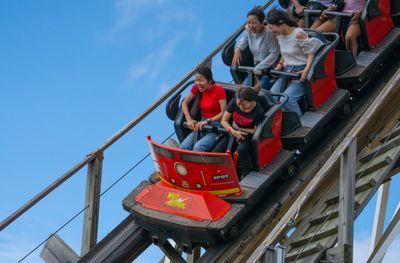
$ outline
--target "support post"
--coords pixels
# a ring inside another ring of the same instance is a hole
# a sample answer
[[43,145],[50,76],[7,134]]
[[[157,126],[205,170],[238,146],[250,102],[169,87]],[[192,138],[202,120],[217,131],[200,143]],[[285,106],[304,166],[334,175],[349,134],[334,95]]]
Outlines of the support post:
[[375,212],[374,221],[371,239],[370,248],[370,253],[372,253],[376,246],[383,233],[384,229],[384,223],[386,215],[386,212],[388,201],[390,185],[391,181],[389,180],[385,182],[379,187]]
[[160,248],[164,253],[172,262],[177,263],[188,263],[181,257],[181,253],[174,248],[168,240],[165,241],[165,242]]
[[[170,241],[168,241],[174,248],[181,257],[183,252],[183,251],[173,239],[170,239]],[[168,255],[167,257],[165,254],[159,262],[160,263],[171,263],[171,259],[169,257],[168,259]]]
[[43,260],[44,262],[49,263],[63,263],[67,262],[72,263],[76,263],[79,261],[80,257],[74,252],[72,248],[67,245],[58,235],[54,234],[48,240],[43,247],[42,252],[41,250],[40,256]]
[[199,246],[197,246],[193,248],[192,253],[193,254],[188,254],[187,257],[187,262],[189,263],[193,263],[198,262],[196,261],[200,258],[201,252],[201,247]]
[[356,158],[357,146],[356,142],[357,138],[353,138],[348,147],[341,156],[340,178],[339,201],[339,214],[338,237],[338,248],[342,250],[344,262],[353,263],[353,243],[354,221],[355,186]]
[[91,248],[95,246],[97,242],[98,226],[99,213],[100,199],[101,179],[102,175],[103,153],[102,151],[95,152],[96,158],[88,164],[88,169],[86,185],[85,203],[85,207],[89,206],[84,213],[84,214],[82,241],[81,254],[82,256],[88,253]]

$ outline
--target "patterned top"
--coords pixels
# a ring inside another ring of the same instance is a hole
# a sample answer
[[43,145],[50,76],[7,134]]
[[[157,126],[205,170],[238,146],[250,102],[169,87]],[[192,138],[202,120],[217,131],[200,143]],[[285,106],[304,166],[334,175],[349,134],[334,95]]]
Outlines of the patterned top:
[[277,37],[279,44],[282,57],[283,57],[285,66],[297,66],[306,65],[307,59],[308,54],[315,54],[322,45],[321,41],[315,38],[309,38],[302,40],[296,39],[296,34],[300,32],[306,34],[303,29],[299,28],[295,28],[291,34],[285,35],[280,35]]

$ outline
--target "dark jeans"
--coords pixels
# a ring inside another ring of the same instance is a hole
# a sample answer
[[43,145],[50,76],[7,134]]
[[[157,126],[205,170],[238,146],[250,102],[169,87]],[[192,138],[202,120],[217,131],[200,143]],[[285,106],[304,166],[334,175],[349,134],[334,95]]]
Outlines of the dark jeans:
[[238,153],[237,172],[239,179],[241,179],[249,173],[252,169],[253,165],[252,148],[251,143],[249,140],[245,140],[237,146]]

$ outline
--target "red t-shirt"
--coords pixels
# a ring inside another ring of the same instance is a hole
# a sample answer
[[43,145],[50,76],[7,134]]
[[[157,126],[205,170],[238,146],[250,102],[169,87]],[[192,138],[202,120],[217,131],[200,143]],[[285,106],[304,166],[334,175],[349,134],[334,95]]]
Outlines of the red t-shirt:
[[[210,89],[203,91],[199,102],[199,106],[201,111],[202,116],[206,118],[211,118],[215,116],[221,112],[221,108],[219,102],[221,100],[222,100],[226,99],[226,95],[225,90],[221,86],[217,84],[213,84]],[[198,88],[196,84],[192,87],[191,92],[192,94],[196,95],[198,91]]]

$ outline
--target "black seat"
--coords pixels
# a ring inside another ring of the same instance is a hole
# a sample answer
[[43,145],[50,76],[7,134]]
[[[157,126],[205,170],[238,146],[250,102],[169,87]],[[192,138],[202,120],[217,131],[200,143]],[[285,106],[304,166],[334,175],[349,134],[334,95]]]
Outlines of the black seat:
[[[234,51],[236,43],[236,39],[234,39],[227,43],[223,49],[221,54],[224,64],[230,67],[231,67],[232,62],[234,54]],[[253,56],[248,46],[241,52],[242,58],[241,65],[244,66],[249,67],[253,67],[254,63]],[[247,73],[239,71],[235,68],[231,68],[230,71],[233,79],[236,84],[241,84],[246,77],[247,77]]]
[[392,0],[390,4],[392,5],[390,7],[392,19],[396,27],[400,27],[400,1],[396,0]]

